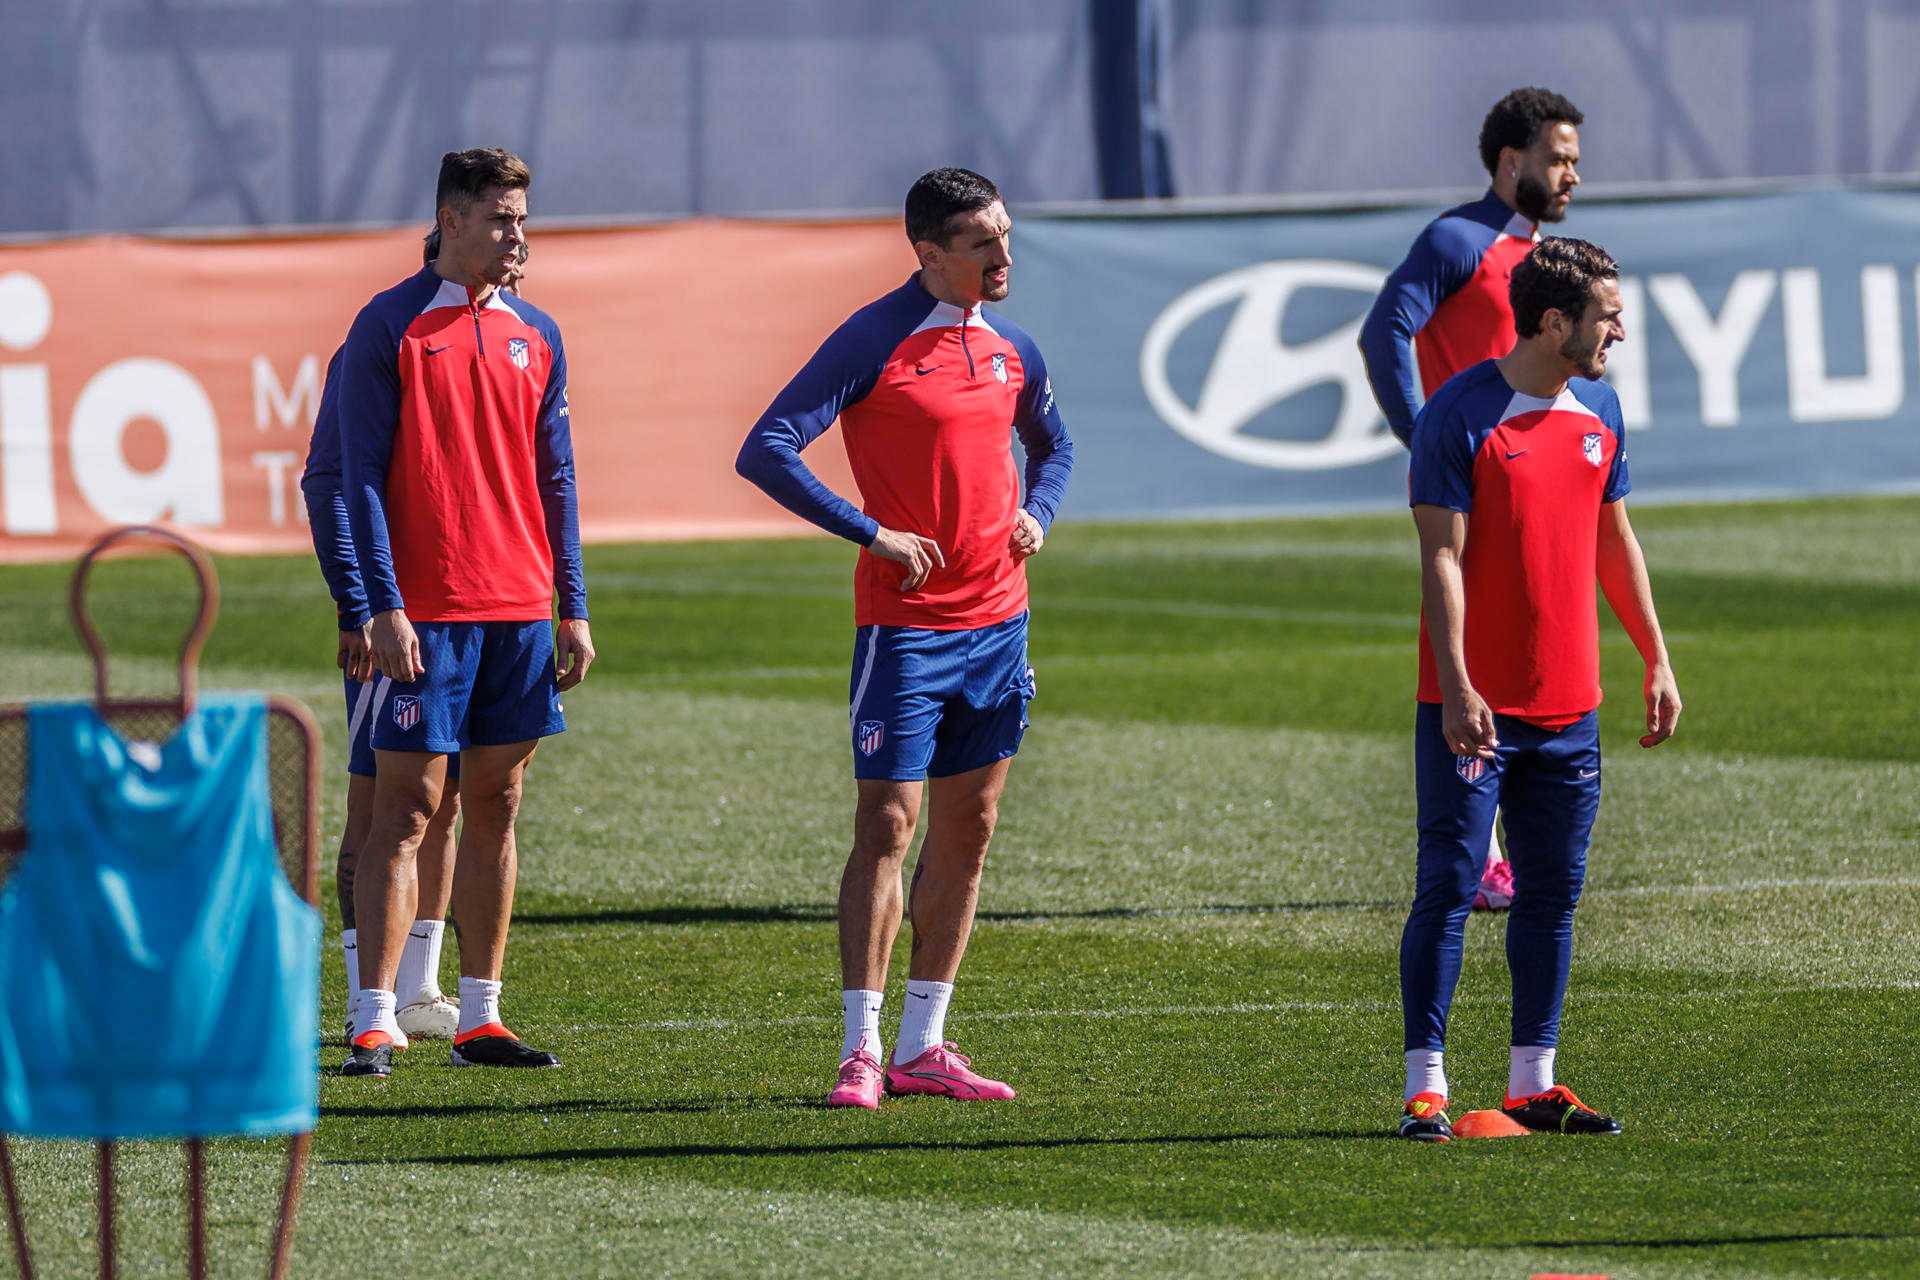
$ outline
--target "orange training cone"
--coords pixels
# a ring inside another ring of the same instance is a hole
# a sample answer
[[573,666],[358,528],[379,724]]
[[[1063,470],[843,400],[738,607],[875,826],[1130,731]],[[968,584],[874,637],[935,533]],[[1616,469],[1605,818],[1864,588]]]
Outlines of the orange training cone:
[[1464,1113],[1452,1126],[1455,1136],[1466,1139],[1515,1137],[1527,1135],[1530,1131],[1500,1110],[1477,1110]]

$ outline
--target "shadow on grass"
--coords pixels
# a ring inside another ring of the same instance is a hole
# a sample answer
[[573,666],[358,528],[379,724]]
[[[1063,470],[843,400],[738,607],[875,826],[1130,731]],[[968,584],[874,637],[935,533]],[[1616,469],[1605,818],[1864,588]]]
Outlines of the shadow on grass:
[[533,1103],[525,1102],[439,1104],[422,1104],[386,1107],[375,1105],[321,1106],[321,1118],[438,1119],[467,1116],[519,1116],[585,1114],[703,1114],[744,1107],[764,1108],[768,1104],[796,1106],[813,1102],[811,1098],[744,1097],[728,1099],[643,1102],[594,1099],[573,1099]]
[[689,1158],[751,1158],[850,1155],[902,1152],[983,1152],[1058,1149],[1084,1147],[1152,1147],[1186,1145],[1222,1145],[1253,1142],[1393,1139],[1393,1134],[1374,1130],[1326,1130],[1312,1131],[1142,1136],[977,1139],[960,1141],[890,1141],[805,1144],[736,1145],[690,1144],[553,1149],[529,1152],[449,1153],[384,1158],[355,1158],[324,1160],[319,1163],[342,1165],[477,1165],[567,1161],[658,1160]]
[[[515,927],[563,926],[830,923],[837,919],[836,907],[827,904],[769,905],[716,905],[700,906],[670,906],[579,911],[532,912],[514,915]],[[980,910],[975,918],[987,922],[1031,922],[1055,920],[1115,920],[1404,909],[1407,903],[1400,899],[1332,899],[1294,902],[1209,904],[1181,907],[1140,907],[1120,906],[1080,909]]]
[[1686,1249],[1746,1246],[1786,1245],[1823,1242],[1868,1241],[1889,1242],[1920,1239],[1920,1232],[1809,1232],[1793,1233],[1656,1238],[1652,1239],[1611,1239],[1476,1241],[1455,1246],[1427,1245],[1423,1249],[1511,1250]]

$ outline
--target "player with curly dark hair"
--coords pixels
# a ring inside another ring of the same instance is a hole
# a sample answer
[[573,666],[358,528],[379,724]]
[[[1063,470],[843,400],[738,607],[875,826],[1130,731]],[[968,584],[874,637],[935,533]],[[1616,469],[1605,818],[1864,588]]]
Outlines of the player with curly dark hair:
[[[1539,223],[1562,220],[1578,183],[1580,110],[1564,96],[1540,87],[1515,88],[1491,108],[1480,131],[1479,151],[1492,183],[1481,199],[1448,211],[1425,228],[1381,292],[1362,327],[1360,341],[1369,381],[1388,426],[1406,444],[1423,397],[1432,397],[1451,376],[1486,359],[1504,356],[1515,343],[1514,319],[1507,289],[1508,276],[1537,240]],[[1495,838],[1476,909],[1500,910],[1512,901],[1512,872]]]

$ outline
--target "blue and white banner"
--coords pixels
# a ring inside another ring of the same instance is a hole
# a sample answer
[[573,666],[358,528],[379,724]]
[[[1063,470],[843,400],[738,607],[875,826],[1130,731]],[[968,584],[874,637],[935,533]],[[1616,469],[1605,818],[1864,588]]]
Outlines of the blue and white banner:
[[[1037,338],[1078,450],[1070,512],[1082,517],[1383,508],[1404,502],[1406,457],[1372,403],[1357,347],[1358,327],[1381,283],[1437,208],[1343,213],[1020,219],[1014,234],[1014,293],[1004,308]],[[1599,242],[1622,263],[1627,341],[1611,349],[1608,376],[1622,398],[1635,497],[1673,499],[1920,490],[1920,193],[1835,191],[1741,197],[1575,204],[1567,221],[1548,230]]]

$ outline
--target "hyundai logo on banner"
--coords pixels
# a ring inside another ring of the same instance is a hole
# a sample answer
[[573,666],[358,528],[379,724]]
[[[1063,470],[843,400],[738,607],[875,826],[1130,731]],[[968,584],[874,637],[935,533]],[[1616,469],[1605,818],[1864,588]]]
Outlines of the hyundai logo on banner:
[[[1303,342],[1289,345],[1282,337],[1289,306],[1304,290],[1352,292],[1361,306],[1379,292],[1387,273],[1376,267],[1341,261],[1307,259],[1263,263],[1214,277],[1175,298],[1150,325],[1140,351],[1140,375],[1149,404],[1166,423],[1192,442],[1230,459],[1269,468],[1310,471],[1356,466],[1390,456],[1400,449],[1372,398],[1357,343],[1362,318],[1358,315]],[[1338,409],[1329,420],[1303,425],[1318,429],[1318,439],[1270,439],[1246,431],[1265,411],[1321,384],[1332,384],[1340,390]],[[1196,397],[1190,403],[1174,389],[1168,367],[1171,350],[1191,326],[1224,307],[1232,308]]]

